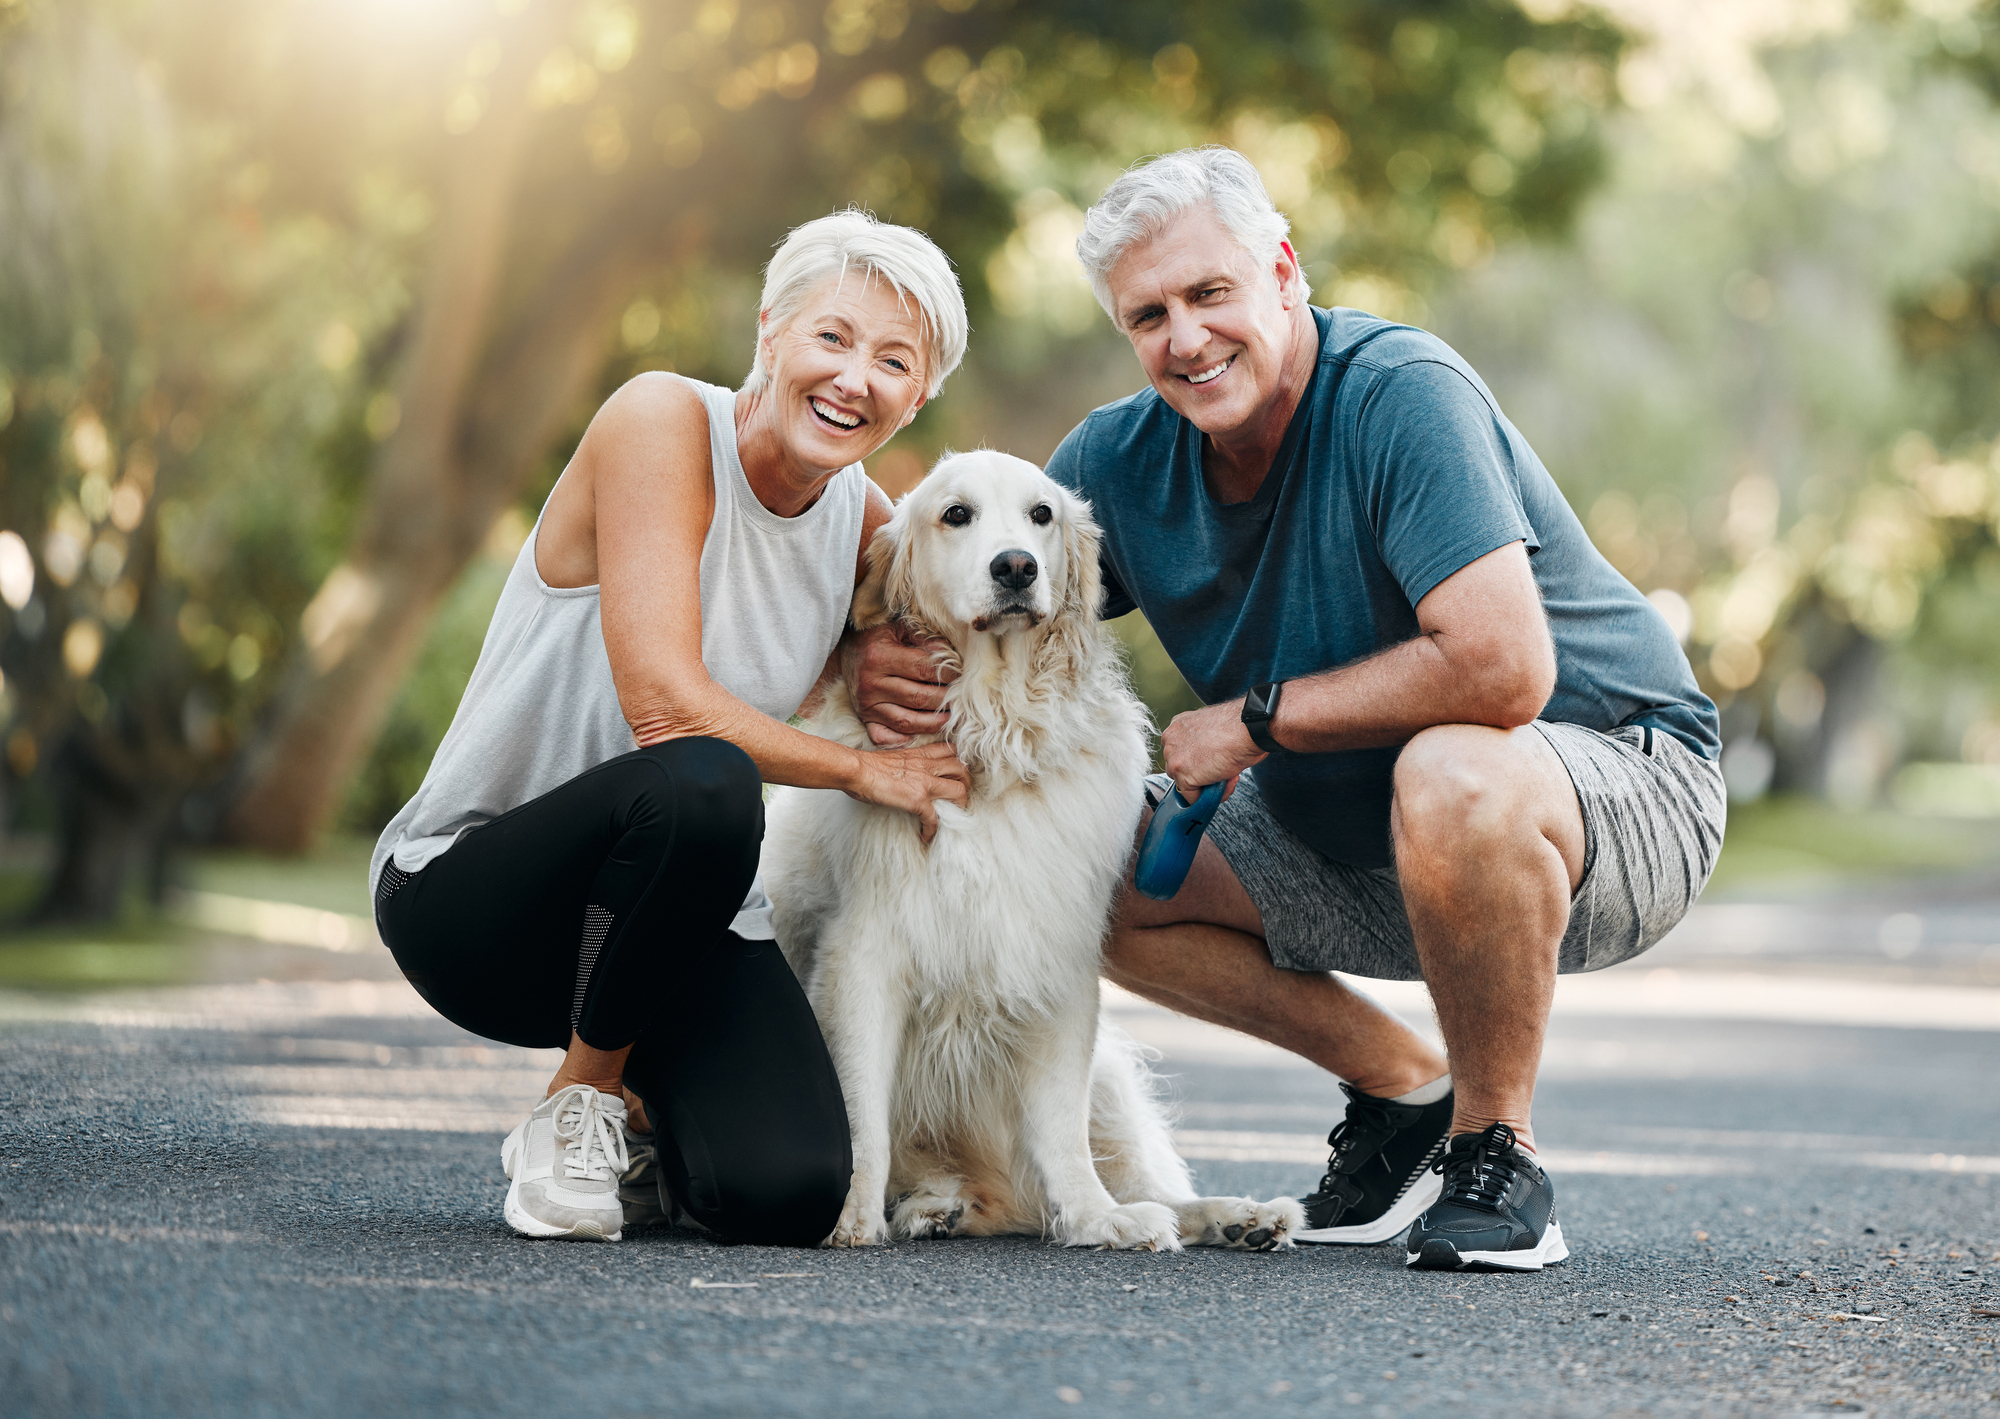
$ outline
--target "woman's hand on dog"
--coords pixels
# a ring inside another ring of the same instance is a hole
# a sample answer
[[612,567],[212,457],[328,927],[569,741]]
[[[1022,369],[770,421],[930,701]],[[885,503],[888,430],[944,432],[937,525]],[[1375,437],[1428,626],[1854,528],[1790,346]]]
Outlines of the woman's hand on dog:
[[957,672],[939,665],[933,652],[944,644],[928,638],[914,639],[900,623],[890,622],[845,638],[841,646],[841,666],[855,709],[875,745],[906,746],[914,736],[942,732],[949,716],[943,711],[944,687]]
[[937,802],[943,799],[963,809],[969,795],[969,773],[948,744],[936,743],[926,745],[885,749],[859,754],[860,765],[856,782],[845,790],[854,799],[915,814],[919,821],[920,839],[928,845],[938,829]]
[[1236,777],[1268,756],[1251,740],[1241,721],[1242,699],[1176,715],[1160,737],[1165,771],[1173,777],[1183,798],[1191,803],[1203,787],[1219,782],[1227,783],[1224,799],[1234,792]]

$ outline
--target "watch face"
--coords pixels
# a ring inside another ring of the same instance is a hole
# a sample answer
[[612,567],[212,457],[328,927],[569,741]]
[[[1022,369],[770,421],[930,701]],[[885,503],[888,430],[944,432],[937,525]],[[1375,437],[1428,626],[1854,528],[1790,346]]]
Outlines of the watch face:
[[1281,747],[1270,734],[1269,727],[1282,682],[1271,682],[1253,687],[1246,695],[1241,719],[1254,744],[1265,753],[1277,753]]

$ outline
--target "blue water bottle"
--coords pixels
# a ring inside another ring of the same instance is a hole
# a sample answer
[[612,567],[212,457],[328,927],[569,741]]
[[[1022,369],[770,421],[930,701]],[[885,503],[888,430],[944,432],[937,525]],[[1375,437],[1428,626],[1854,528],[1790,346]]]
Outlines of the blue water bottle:
[[1147,799],[1154,807],[1154,814],[1140,846],[1134,870],[1134,885],[1141,894],[1155,900],[1169,900],[1178,893],[1191,867],[1200,837],[1223,799],[1225,784],[1220,782],[1203,787],[1192,804],[1184,800],[1170,775],[1156,774],[1145,779]]

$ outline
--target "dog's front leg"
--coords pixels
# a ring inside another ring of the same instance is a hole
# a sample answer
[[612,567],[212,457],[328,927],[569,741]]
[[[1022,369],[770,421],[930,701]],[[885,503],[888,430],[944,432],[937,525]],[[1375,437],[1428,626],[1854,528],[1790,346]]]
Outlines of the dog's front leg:
[[869,973],[853,951],[841,951],[834,959],[822,958],[814,1004],[833,1058],[848,1111],[854,1164],[849,1193],[835,1230],[823,1243],[833,1248],[880,1244],[887,1239],[885,1204],[891,1157],[889,1112],[896,1062],[904,1029],[905,1006],[885,981]]
[[1179,1225],[1172,1209],[1149,1201],[1119,1205],[1097,1174],[1089,1143],[1088,1110],[1091,1064],[1096,1031],[1096,1002],[1094,989],[1086,1008],[1052,1021],[1041,1037],[1028,1040],[1020,1061],[1024,1143],[1046,1191],[1056,1237],[1063,1245],[1165,1251],[1180,1250]]

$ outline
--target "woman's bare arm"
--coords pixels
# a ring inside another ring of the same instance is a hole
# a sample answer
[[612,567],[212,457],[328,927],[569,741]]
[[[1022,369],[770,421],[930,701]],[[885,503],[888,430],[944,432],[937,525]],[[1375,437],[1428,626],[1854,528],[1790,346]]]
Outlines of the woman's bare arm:
[[965,771],[945,747],[865,754],[793,729],[745,704],[711,679],[701,658],[700,557],[714,506],[707,411],[698,395],[675,375],[641,375],[614,394],[595,417],[548,508],[537,563],[550,585],[599,585],[603,634],[621,707],[640,746],[696,735],[724,739],[749,753],[766,782],[846,791],[858,798],[911,812],[921,818],[926,839],[935,827],[935,799],[965,801]]

